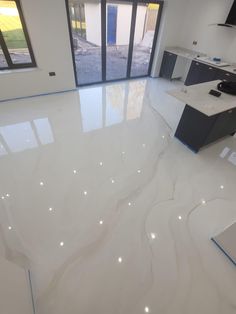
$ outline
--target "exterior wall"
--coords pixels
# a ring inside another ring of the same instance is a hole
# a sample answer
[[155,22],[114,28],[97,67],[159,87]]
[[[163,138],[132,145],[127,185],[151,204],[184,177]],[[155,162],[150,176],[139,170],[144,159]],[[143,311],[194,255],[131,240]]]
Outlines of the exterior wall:
[[132,9],[132,5],[130,4],[120,4],[118,5],[117,22],[117,33],[116,44],[119,45],[129,45],[131,20]]
[[146,6],[138,5],[137,12],[136,22],[135,29],[134,44],[137,44],[141,42],[143,38],[144,33],[145,21],[146,13],[147,9]]
[[85,12],[86,32],[86,37],[87,41],[88,41],[95,44],[99,46],[101,46],[101,7],[100,3],[96,4],[90,3],[86,3],[85,6]]
[[[87,3],[85,6],[86,33],[86,39],[90,42],[95,44],[101,47],[101,8],[100,4]],[[132,8],[132,4],[118,4],[117,21],[117,30],[116,45],[127,45],[129,44],[131,20]],[[135,34],[134,43],[136,44],[142,42],[144,29],[146,12],[146,6],[139,6],[137,12],[137,17]]]

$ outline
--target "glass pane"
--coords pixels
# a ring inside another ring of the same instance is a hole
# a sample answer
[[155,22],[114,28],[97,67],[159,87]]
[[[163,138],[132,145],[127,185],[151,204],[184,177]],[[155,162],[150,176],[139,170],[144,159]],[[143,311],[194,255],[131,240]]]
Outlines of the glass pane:
[[25,37],[19,15],[16,5],[15,1],[0,1],[0,27],[8,49],[11,56],[12,61],[14,64],[31,63],[32,61],[30,55]]
[[122,3],[116,2],[109,2],[107,5],[107,36],[106,40],[107,44],[107,56],[106,79],[111,80],[117,79],[126,78],[127,70],[128,51],[130,35],[131,20],[132,10],[132,3],[126,2]]
[[101,3],[82,3],[78,0],[69,0],[69,5],[72,30],[73,43],[75,58],[77,76],[78,84],[80,85],[101,82],[102,78],[101,44]]
[[150,4],[138,4],[137,11],[136,23],[135,28],[134,45],[133,52],[131,70],[131,77],[147,75],[148,71],[153,42],[156,25],[159,7],[159,4],[148,3]]
[[0,68],[3,68],[8,67],[7,63],[5,59],[5,57],[3,53],[1,47],[0,50]]

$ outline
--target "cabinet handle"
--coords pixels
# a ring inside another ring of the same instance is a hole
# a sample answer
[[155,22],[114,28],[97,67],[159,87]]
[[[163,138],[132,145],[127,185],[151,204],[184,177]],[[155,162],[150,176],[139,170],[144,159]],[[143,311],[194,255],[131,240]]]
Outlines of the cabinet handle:
[[199,66],[199,63],[196,63],[197,66]]
[[228,73],[224,74],[227,76],[230,76],[230,74]]
[[209,67],[209,70],[212,70],[212,67]]
[[231,114],[232,112],[232,110],[229,110],[228,113]]

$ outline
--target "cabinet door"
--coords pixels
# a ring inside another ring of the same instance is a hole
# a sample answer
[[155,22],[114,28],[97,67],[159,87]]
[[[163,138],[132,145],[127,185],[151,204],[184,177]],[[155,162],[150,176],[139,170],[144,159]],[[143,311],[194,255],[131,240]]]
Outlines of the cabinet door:
[[223,137],[231,134],[235,132],[236,130],[236,109],[232,109],[217,115],[217,120],[216,118],[215,123],[209,135],[206,140],[205,145],[215,141]]
[[200,63],[195,61],[192,61],[187,77],[185,83],[186,86],[197,84],[199,83],[201,72]]
[[236,82],[236,74],[231,73],[223,70],[218,69],[217,72],[216,79],[228,81]]
[[160,77],[166,78],[171,80],[174,69],[177,57],[178,56],[174,54],[167,51],[165,51],[163,57],[160,73]]
[[211,81],[216,80],[217,73],[217,69],[208,65],[202,63],[201,65],[200,63],[200,72],[199,83],[202,83]]
[[203,83],[205,82],[212,81],[217,79],[216,77],[217,73],[217,69],[208,65],[201,63],[202,62],[193,61],[192,63],[186,80],[185,83],[186,86]]

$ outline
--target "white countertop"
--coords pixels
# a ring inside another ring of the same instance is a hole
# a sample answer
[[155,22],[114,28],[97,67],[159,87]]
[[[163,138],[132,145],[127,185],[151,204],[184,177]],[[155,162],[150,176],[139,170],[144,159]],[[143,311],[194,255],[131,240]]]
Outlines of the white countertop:
[[209,95],[209,90],[213,89],[217,90],[217,84],[222,81],[218,80],[217,81],[213,81],[205,83],[184,87],[180,90],[176,90],[168,91],[167,93],[172,96],[176,98],[184,103],[208,116],[211,116],[232,109],[236,107],[236,96],[231,95],[223,93],[219,98],[215,97],[216,96]]
[[169,52],[188,59],[197,61],[201,63],[207,64],[218,69],[235,74],[236,74],[236,71],[233,71],[236,69],[236,65],[229,65],[224,67],[220,67],[216,65],[210,64],[202,60],[198,60],[197,58],[198,56],[203,57],[204,57],[207,55],[196,51],[195,51],[179,47],[168,47],[164,50]]

